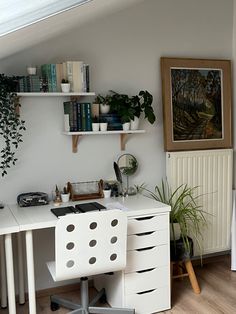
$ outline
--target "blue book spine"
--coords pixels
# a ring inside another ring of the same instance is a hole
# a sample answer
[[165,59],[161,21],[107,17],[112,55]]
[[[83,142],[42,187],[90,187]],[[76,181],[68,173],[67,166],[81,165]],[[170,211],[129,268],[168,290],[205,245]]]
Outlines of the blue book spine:
[[50,64],[50,70],[51,78],[51,82],[52,92],[57,92],[57,81],[56,68],[56,64]]
[[85,105],[87,104],[83,103],[82,103],[80,104],[81,108],[81,127],[82,131],[86,131],[86,112]]
[[82,131],[82,126],[81,111],[81,104],[79,103],[77,103],[77,131]]
[[77,107],[77,103],[75,102],[73,102],[73,131],[76,131],[74,132],[78,131],[78,122]]

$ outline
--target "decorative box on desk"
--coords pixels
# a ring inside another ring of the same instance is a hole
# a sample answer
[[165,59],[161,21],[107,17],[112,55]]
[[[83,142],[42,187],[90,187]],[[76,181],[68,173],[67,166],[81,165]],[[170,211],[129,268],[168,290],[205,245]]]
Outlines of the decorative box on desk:
[[72,183],[68,182],[68,189],[70,193],[71,199],[73,201],[83,200],[92,199],[102,198],[103,196],[102,185],[103,187],[103,181],[101,180],[99,181],[94,181],[82,182]]

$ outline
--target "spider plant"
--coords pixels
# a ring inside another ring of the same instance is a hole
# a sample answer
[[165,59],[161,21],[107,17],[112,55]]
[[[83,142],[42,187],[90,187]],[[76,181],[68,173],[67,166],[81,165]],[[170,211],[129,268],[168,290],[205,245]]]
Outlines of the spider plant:
[[185,184],[178,186],[173,192],[170,186],[167,181],[162,180],[160,186],[155,186],[154,191],[152,191],[146,188],[144,184],[138,187],[138,192],[140,192],[146,196],[171,206],[170,217],[170,226],[172,230],[174,237],[174,243],[175,239],[174,223],[179,223],[181,232],[181,237],[183,241],[184,245],[185,251],[190,254],[191,250],[191,245],[188,236],[194,237],[201,253],[202,249],[201,241],[203,237],[203,227],[206,226],[206,220],[204,214],[206,213],[202,210],[202,206],[199,203],[199,197],[202,195],[197,195],[198,186],[190,187]]

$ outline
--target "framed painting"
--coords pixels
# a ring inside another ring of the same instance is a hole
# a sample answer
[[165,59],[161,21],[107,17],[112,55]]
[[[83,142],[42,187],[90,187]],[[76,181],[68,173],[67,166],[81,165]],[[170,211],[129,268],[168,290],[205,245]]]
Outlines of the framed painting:
[[205,149],[232,148],[231,103],[231,62],[228,60],[187,59],[181,58],[168,58],[162,57],[161,62],[162,86],[164,125],[164,133],[165,151],[171,151],[186,150]]

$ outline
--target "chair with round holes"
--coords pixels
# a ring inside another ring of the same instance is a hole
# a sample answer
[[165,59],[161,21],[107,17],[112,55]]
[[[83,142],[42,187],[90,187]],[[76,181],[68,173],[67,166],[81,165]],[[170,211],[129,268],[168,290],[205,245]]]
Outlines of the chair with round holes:
[[58,310],[60,305],[72,310],[71,314],[84,313],[82,314],[93,313],[101,313],[110,314],[115,313],[130,314],[135,313],[134,309],[113,308],[103,307],[95,307],[95,304],[106,294],[103,288],[94,299],[89,304],[88,285],[88,276],[96,275],[125,269],[126,263],[127,222],[127,216],[119,210],[111,210],[109,211],[93,212],[87,213],[66,215],[58,219],[55,230],[55,262],[48,262],[47,265],[54,281],[67,280],[77,278],[81,278],[81,285],[80,289],[81,299],[81,305],[76,304],[56,296],[51,296],[51,310]]

